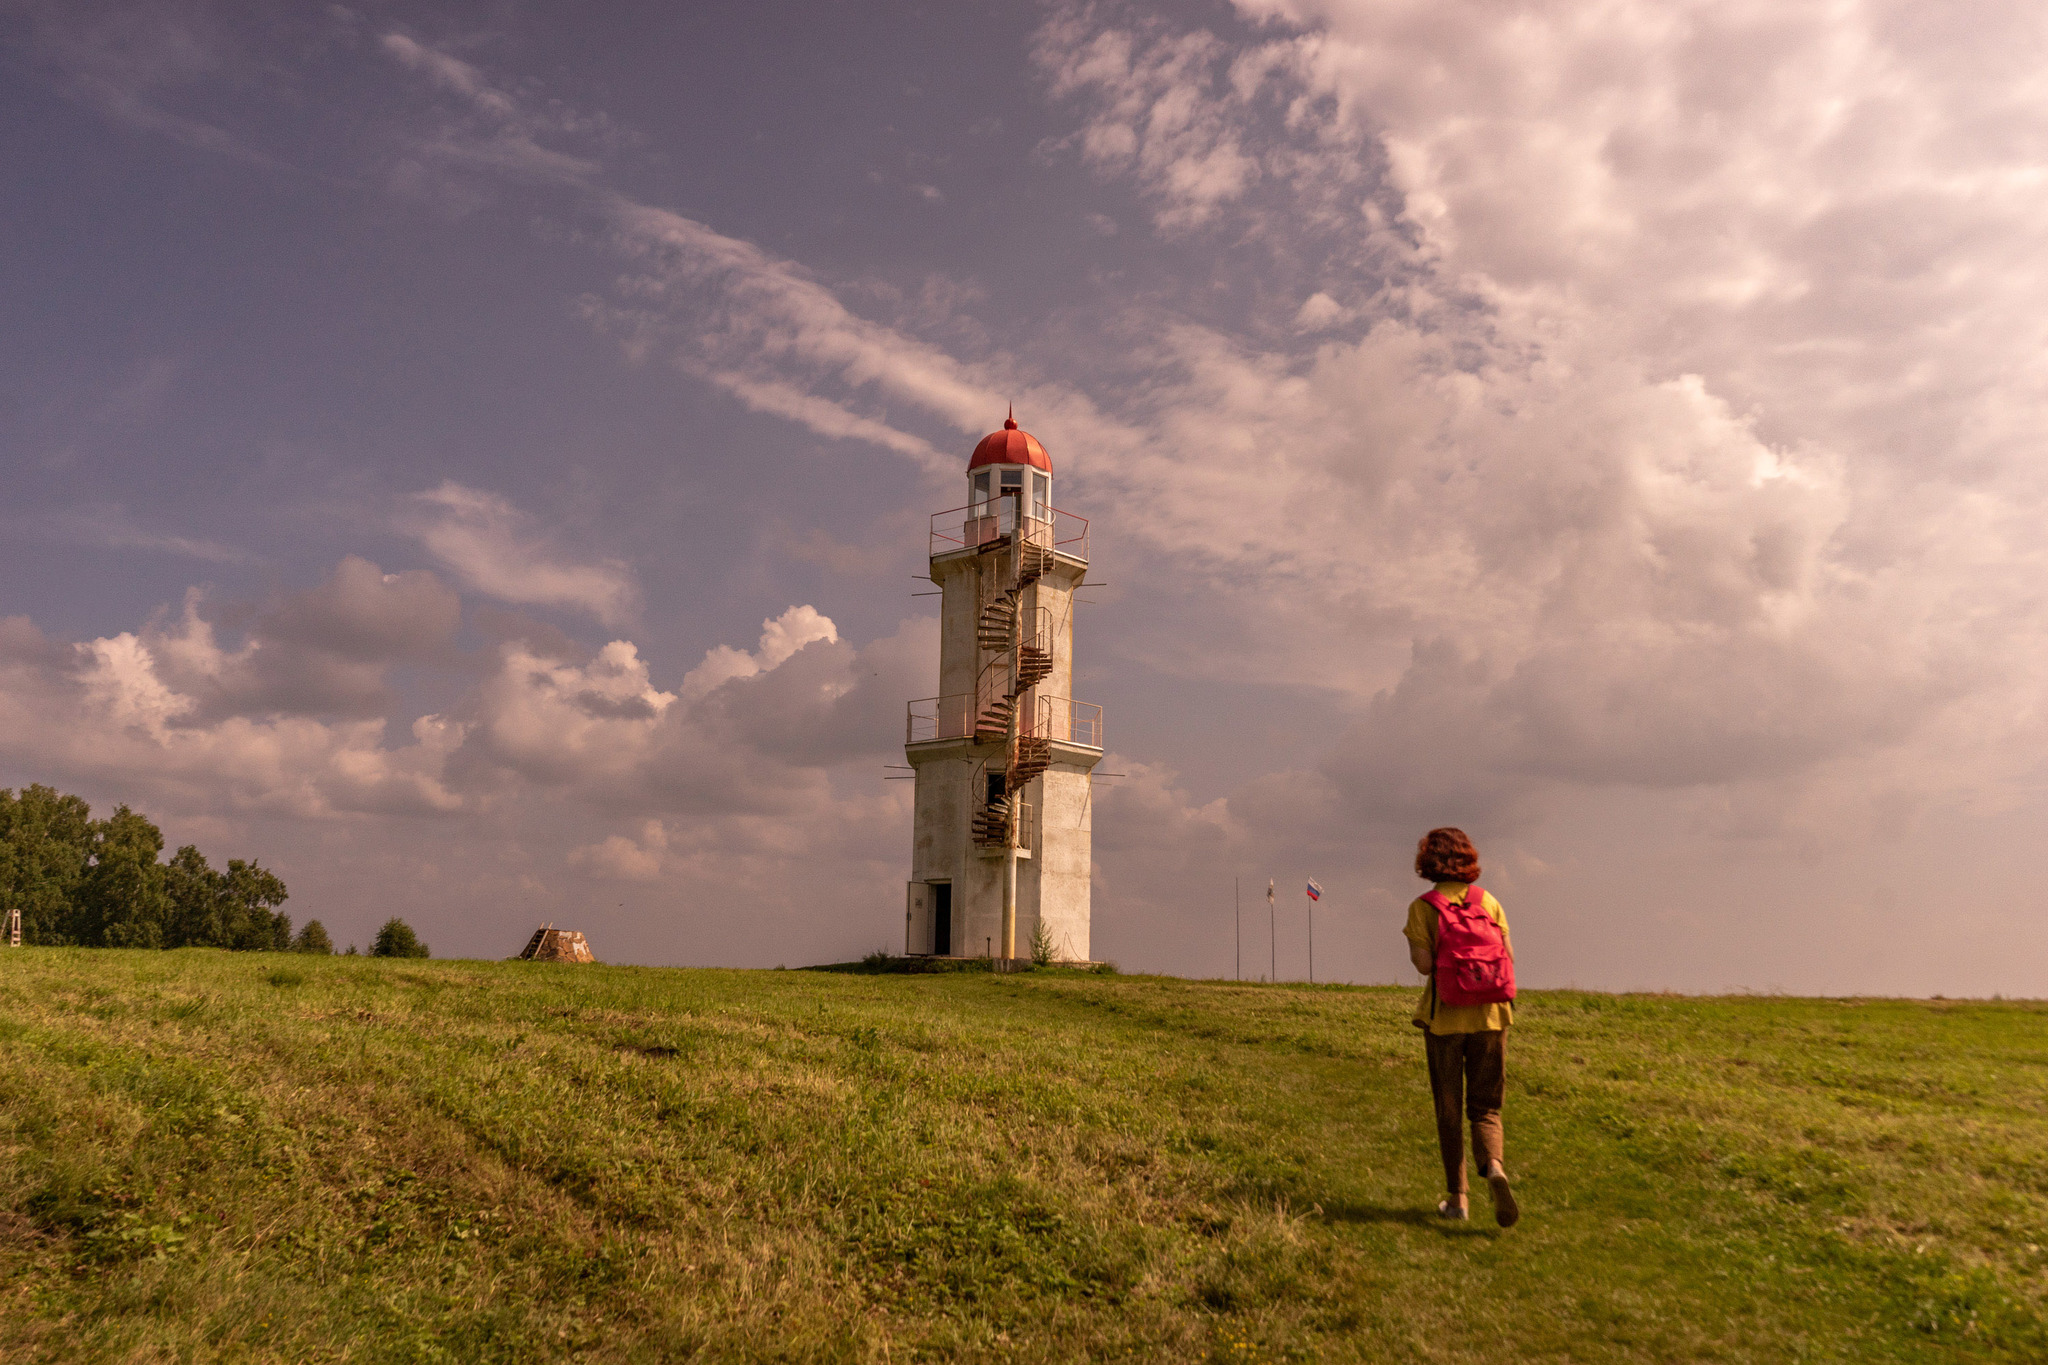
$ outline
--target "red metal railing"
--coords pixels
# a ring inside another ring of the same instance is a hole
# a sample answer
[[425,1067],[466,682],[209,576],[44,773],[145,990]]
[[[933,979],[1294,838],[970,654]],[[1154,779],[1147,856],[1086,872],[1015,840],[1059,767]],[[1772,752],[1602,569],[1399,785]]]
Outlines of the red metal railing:
[[[971,548],[989,548],[1007,544],[1016,520],[1016,500],[1000,497],[931,515],[928,551],[932,557]],[[1045,510],[1045,515],[1024,515],[1026,541],[1083,561],[1087,560],[1088,519],[1055,508]]]

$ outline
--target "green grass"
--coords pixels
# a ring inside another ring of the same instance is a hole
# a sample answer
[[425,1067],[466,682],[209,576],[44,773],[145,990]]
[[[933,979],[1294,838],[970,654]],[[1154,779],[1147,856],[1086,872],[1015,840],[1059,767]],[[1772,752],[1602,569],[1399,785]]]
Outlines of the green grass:
[[1407,990],[1254,986],[1066,973],[871,975],[29,949],[0,954],[0,1358],[115,1360],[733,1360],[2042,1361],[2048,1351],[2048,1007],[2033,1004],[1531,994],[1510,1042],[1507,1142],[1526,1216],[1517,1228],[1441,1223],[1423,1063]]

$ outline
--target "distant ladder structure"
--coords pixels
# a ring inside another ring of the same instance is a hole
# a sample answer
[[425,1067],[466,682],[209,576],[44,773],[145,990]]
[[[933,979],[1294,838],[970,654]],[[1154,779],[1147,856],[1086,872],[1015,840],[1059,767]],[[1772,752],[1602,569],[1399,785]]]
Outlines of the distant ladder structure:
[[553,922],[545,922],[538,928],[526,946],[519,955],[520,960],[530,960],[534,958],[545,942],[548,935],[553,930]]
[[592,963],[595,959],[584,934],[579,931],[557,929],[552,921],[541,924],[520,955],[520,960],[545,962]]
[[8,911],[8,924],[9,946],[18,948],[22,945],[21,912],[17,906]]

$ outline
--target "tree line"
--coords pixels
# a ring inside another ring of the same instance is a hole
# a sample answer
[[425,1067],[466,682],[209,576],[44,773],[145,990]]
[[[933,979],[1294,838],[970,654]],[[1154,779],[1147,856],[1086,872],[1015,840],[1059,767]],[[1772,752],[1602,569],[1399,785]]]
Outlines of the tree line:
[[[230,859],[222,870],[214,868],[195,845],[184,845],[163,863],[164,836],[149,818],[124,804],[97,820],[84,799],[35,783],[19,791],[0,789],[0,912],[20,908],[23,944],[145,948],[215,947],[234,950],[333,953],[333,943],[318,919],[310,919],[294,936],[290,916],[278,909],[289,897],[283,880],[253,860]],[[380,930],[372,955],[427,957],[426,947],[401,920],[393,919]]]

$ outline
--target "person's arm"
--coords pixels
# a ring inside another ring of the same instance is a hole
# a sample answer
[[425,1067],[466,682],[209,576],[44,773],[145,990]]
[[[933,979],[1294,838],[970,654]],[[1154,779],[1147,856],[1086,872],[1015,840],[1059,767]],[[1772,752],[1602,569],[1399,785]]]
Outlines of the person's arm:
[[1434,913],[1426,902],[1419,900],[1411,904],[1408,921],[1403,933],[1409,942],[1411,962],[1420,974],[1429,975],[1434,972],[1435,950],[1433,941]]

